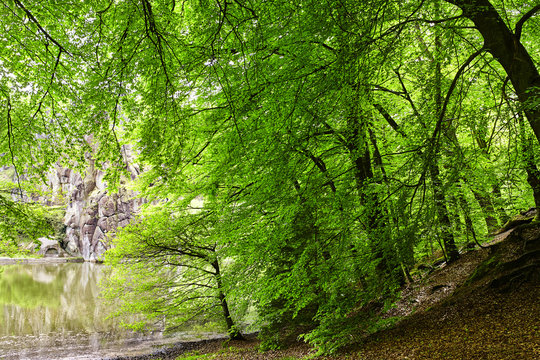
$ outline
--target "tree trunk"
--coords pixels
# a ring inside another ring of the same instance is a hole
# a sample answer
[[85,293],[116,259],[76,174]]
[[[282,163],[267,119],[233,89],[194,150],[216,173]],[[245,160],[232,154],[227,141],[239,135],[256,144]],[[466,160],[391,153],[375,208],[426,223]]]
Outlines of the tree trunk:
[[[478,202],[484,213],[487,229],[488,227],[488,234],[497,229],[500,225],[505,223],[508,219],[508,217],[503,207],[501,206],[502,196],[499,185],[496,183],[492,185],[491,197],[483,194],[473,189],[472,191],[475,198]],[[490,158],[490,154],[488,144],[483,135],[478,134],[474,137],[479,148],[489,160]],[[463,178],[463,182],[467,182],[467,178]]]
[[493,205],[489,198],[475,190],[471,190],[482,211],[484,215],[485,222],[487,227],[488,233],[495,231],[499,226],[497,219],[493,215],[495,212]]
[[[532,128],[538,142],[540,142],[540,106],[531,106],[532,102],[540,97],[540,74],[528,52],[520,41],[520,28],[515,35],[507,26],[489,0],[445,0],[461,8],[464,16],[472,20],[478,30],[484,38],[484,46],[502,66],[507,74],[517,94],[519,100],[522,105],[529,123]],[[522,22],[519,27],[523,26]]]
[[441,181],[440,180],[440,175],[437,163],[433,162],[430,167],[430,173],[433,187],[435,206],[439,224],[440,226],[444,249],[447,257],[447,261],[450,262],[457,260],[459,257],[459,253],[455,243],[454,236],[451,230],[451,223],[448,210],[446,203]]
[[503,198],[500,184],[494,184],[492,187],[492,192],[493,196],[492,198],[492,202],[495,201],[494,207],[496,211],[496,213],[500,221],[500,224],[503,224],[507,222],[510,218],[502,204]]
[[[472,236],[473,240],[479,247],[483,248],[483,245],[479,241],[476,234],[471,216],[470,215],[470,208],[464,195],[464,188],[460,187],[458,195],[458,199],[460,207],[464,214],[467,238],[467,247],[469,244],[469,234]],[[487,223],[487,218],[486,221]]]
[[[540,172],[536,164],[534,154],[532,150],[533,148],[532,139],[528,136],[526,131],[525,131],[523,118],[521,114],[518,114],[518,119],[520,127],[520,139],[522,147],[520,152],[522,153],[524,166],[527,174],[527,181],[533,190],[533,194],[536,208],[540,210]],[[535,220],[538,220],[538,214],[535,218]]]
[[[426,161],[430,161],[429,166],[429,170],[431,177],[433,187],[435,206],[438,217],[444,248],[447,258],[447,262],[456,261],[459,257],[459,253],[457,248],[452,230],[449,212],[446,202],[438,165],[439,157],[439,144],[434,141],[432,153],[433,158]],[[436,28],[435,37],[435,46],[433,59],[434,71],[434,95],[435,114],[437,119],[440,117],[443,106],[442,87],[441,54],[442,45],[438,28]],[[435,1],[435,13],[440,14],[439,1]],[[448,132],[449,128],[445,128],[441,131]]]
[[236,327],[232,319],[226,298],[226,297],[223,291],[223,286],[221,278],[220,268],[218,260],[216,259],[211,264],[214,269],[218,292],[218,297],[221,304],[222,310],[230,340],[244,340],[244,338],[240,331]]
[[401,284],[404,284],[404,278],[397,255],[391,241],[391,235],[386,236],[384,232],[389,231],[388,224],[388,215],[384,210],[379,201],[378,195],[365,186],[374,181],[374,176],[372,168],[370,151],[369,151],[366,119],[360,117],[358,107],[360,100],[359,98],[360,88],[359,82],[354,88],[355,99],[353,99],[351,112],[347,118],[347,126],[348,132],[346,138],[346,147],[349,152],[350,158],[353,164],[356,187],[359,194],[360,200],[363,205],[366,212],[368,238],[370,239],[370,246],[373,252],[373,259],[378,261],[376,268],[377,275],[382,279],[390,279]]
[[[484,46],[503,67],[514,88],[525,114],[538,142],[540,142],[540,106],[534,103],[540,96],[540,74],[527,50],[520,41],[522,27],[525,21],[533,15],[536,11],[540,11],[540,4],[536,6],[516,24],[516,34],[510,30],[489,0],[445,0],[459,7],[463,11],[463,15],[471,20],[484,38]],[[526,160],[526,169],[528,176],[527,180],[533,191],[536,209],[540,209],[540,173],[535,162]]]

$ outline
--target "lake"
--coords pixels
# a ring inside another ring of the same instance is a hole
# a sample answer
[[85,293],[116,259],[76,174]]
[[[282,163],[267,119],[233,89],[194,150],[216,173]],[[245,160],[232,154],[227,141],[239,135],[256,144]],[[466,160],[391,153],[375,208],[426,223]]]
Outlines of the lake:
[[64,264],[46,264],[32,265],[28,264],[0,266],[0,359],[98,359],[124,355],[133,355],[152,352],[157,347],[183,340],[192,340],[194,335],[186,333],[166,337],[158,327],[150,333],[143,334],[123,329],[118,319],[106,319],[112,307],[100,299],[100,280],[107,275],[108,267],[91,263],[66,263]]

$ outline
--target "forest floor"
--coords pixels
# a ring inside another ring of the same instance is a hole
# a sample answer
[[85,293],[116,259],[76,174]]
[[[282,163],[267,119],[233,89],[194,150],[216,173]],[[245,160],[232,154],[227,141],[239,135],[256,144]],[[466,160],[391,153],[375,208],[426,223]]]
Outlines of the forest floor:
[[[538,273],[540,262],[540,225],[527,226],[507,231],[497,236],[485,248],[465,252],[457,262],[433,268],[428,267],[424,275],[403,289],[401,299],[386,316],[399,316],[403,319],[390,329],[383,330],[363,338],[361,342],[334,356],[315,358],[330,360],[361,359],[365,360],[424,359],[540,359],[540,279]],[[210,341],[196,344],[188,351],[173,352],[153,359],[202,360],[270,359],[287,360],[314,358],[315,351],[304,343],[297,343],[284,350],[262,352],[258,350],[259,341],[253,336],[246,341]]]

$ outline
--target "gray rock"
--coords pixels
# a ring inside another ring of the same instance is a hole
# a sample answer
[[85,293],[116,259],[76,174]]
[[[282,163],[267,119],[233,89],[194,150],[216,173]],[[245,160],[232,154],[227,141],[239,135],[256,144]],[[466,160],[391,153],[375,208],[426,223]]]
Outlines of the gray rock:
[[104,234],[100,227],[96,227],[94,232],[93,234],[92,241],[91,243],[95,250],[97,247],[97,245],[101,239],[103,239],[105,235]]
[[100,199],[99,204],[99,213],[100,217],[109,217],[115,214],[116,212],[116,205],[114,201],[111,197],[107,196],[105,196]]
[[79,248],[77,244],[77,241],[68,241],[66,246],[65,249],[71,257],[72,256],[79,256],[80,254]]
[[62,257],[66,255],[65,251],[62,248],[58,242],[58,241],[54,240],[44,237],[37,239],[41,244],[39,249],[37,253],[46,257],[50,256],[57,257]]
[[[145,200],[137,197],[135,192],[120,188],[118,193],[112,194],[107,191],[104,170],[110,165],[106,164],[99,164],[92,158],[97,148],[92,135],[85,136],[85,140],[90,146],[91,150],[85,154],[87,165],[83,172],[64,167],[58,164],[46,176],[46,190],[53,195],[46,198],[33,199],[48,205],[65,206],[66,210],[63,222],[65,226],[65,237],[62,241],[66,251],[63,251],[57,241],[46,239],[48,247],[39,251],[44,255],[47,251],[50,255],[56,251],[60,254],[66,253],[72,256],[83,256],[85,260],[100,259],[109,246],[107,240],[107,234],[112,233],[119,227],[126,226],[138,212]],[[140,167],[133,163],[133,154],[130,146],[124,146],[121,151],[129,174],[125,181],[133,179],[140,174]]]

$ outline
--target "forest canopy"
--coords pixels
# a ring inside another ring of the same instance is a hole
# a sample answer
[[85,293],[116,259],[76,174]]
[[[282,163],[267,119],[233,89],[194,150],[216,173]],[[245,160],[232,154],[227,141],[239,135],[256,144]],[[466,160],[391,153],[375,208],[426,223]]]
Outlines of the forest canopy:
[[[83,169],[92,142],[96,164],[107,172],[107,183],[113,189],[122,186],[127,159],[122,153],[123,145],[132,145],[142,172],[133,185],[149,203],[137,221],[118,235],[117,246],[108,259],[121,266],[158,270],[156,277],[130,289],[154,296],[155,302],[130,308],[181,319],[180,309],[191,301],[182,285],[187,282],[197,288],[196,306],[222,307],[231,335],[240,336],[232,320],[252,305],[256,310],[270,346],[276,341],[273,329],[286,324],[323,350],[331,350],[350,340],[351,327],[342,325],[365,320],[357,310],[372,304],[390,305],[399,287],[410,279],[415,260],[439,250],[448,263],[460,257],[460,249],[479,242],[518,211],[540,206],[540,175],[538,169],[540,130],[539,20],[540,6],[533,1],[484,0],[326,1],[193,0],[43,1],[5,0],[1,2],[0,93],[0,166],[15,168],[15,173],[37,182],[55,162]],[[171,276],[180,266],[186,278]],[[160,292],[165,284],[176,292]],[[129,304],[138,301],[131,293]]]

